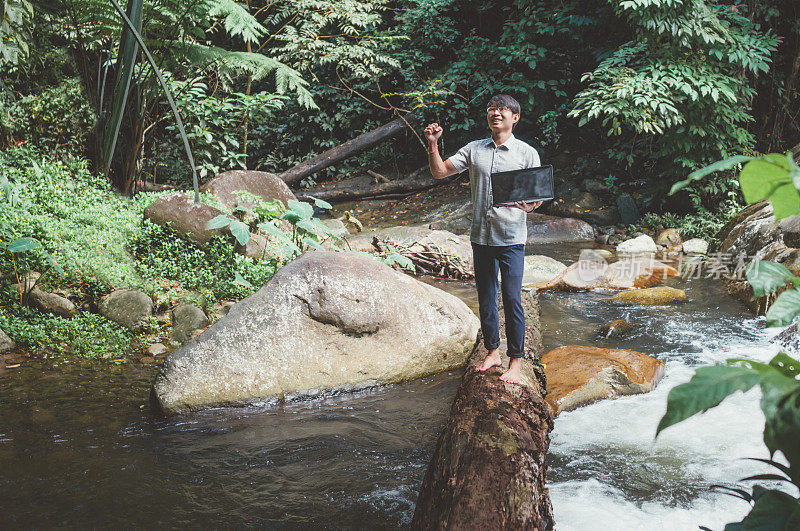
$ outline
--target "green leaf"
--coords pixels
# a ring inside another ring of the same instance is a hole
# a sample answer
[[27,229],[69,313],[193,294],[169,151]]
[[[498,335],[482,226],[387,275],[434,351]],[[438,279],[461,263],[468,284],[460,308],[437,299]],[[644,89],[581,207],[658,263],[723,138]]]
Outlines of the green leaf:
[[402,267],[413,272],[413,271],[417,271],[411,259],[398,253],[392,253],[387,256],[387,259],[391,262],[396,262]]
[[303,219],[311,219],[313,216],[313,208],[310,204],[300,201],[292,199],[294,200],[289,200],[288,205],[290,209],[296,213]]
[[800,311],[800,289],[794,288],[781,293],[770,307],[766,314],[767,326],[785,326],[791,323],[793,319]]
[[205,230],[212,230],[224,227],[229,225],[233,220],[224,214],[220,214],[207,222],[205,226]]
[[317,241],[313,239],[308,237],[303,237],[302,242],[308,246],[317,250],[323,251],[324,249],[325,248],[321,247]]
[[728,170],[744,162],[753,160],[753,157],[745,156],[735,156],[719,161],[693,172],[683,181],[678,182],[673,185],[668,195],[673,195],[673,194],[689,185],[694,181],[700,180],[714,172]]
[[668,396],[667,409],[657,428],[656,436],[664,429],[717,405],[728,396],[737,391],[747,391],[759,382],[759,373],[747,367],[724,365],[714,365],[698,368],[689,382],[673,387]]
[[7,250],[12,253],[22,252],[41,247],[41,243],[37,239],[28,237],[23,237],[13,241],[7,246]]
[[784,352],[780,352],[769,362],[769,366],[773,367],[784,375],[790,378],[797,378],[800,374],[800,361],[793,358]]
[[791,210],[792,205],[796,206],[795,214],[800,208],[800,197],[793,185],[790,173],[791,167],[785,156],[780,154],[771,154],[751,161],[744,166],[739,178],[741,189],[745,199],[749,203],[754,203],[769,197],[773,204],[777,220],[779,213],[783,214],[784,210]]
[[302,218],[298,213],[293,210],[289,210],[282,215],[281,218],[286,220],[293,224],[297,224]]
[[313,199],[315,204],[318,208],[327,209],[329,210],[332,209],[332,205],[329,203],[321,199],[318,199],[312,196],[308,196],[309,199]]
[[250,233],[248,225],[240,221],[236,220],[232,220],[230,223],[230,228],[231,234],[235,237],[239,244],[243,246],[246,245],[250,238]]
[[60,276],[64,277],[65,273],[62,267],[58,263],[49,253],[45,252],[45,257],[49,264],[58,272]]
[[278,239],[287,240],[289,239],[287,235],[279,228],[269,222],[258,224],[258,228],[272,235],[277,237]]
[[316,232],[316,228],[314,224],[311,220],[303,219],[297,222],[297,227],[302,229],[310,233],[315,234]]
[[243,285],[249,288],[253,288],[252,287],[251,283],[244,278],[239,272],[240,271],[235,271],[235,282],[239,284]]
[[759,261],[750,263],[746,271],[746,278],[753,288],[755,297],[760,297],[773,292],[784,285],[795,277],[784,265],[778,263],[766,261]]
[[800,507],[798,500],[786,493],[776,490],[768,490],[755,485],[753,490],[755,502],[750,512],[741,523],[743,530],[780,531],[789,530],[788,523],[793,514],[797,514]]

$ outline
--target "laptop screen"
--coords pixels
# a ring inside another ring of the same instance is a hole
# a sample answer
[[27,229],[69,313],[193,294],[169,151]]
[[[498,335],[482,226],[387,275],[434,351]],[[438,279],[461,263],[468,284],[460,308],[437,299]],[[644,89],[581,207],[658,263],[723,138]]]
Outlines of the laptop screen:
[[529,202],[554,199],[553,172],[552,164],[538,167],[503,172],[491,173],[491,179],[492,193],[494,205],[512,204],[518,201]]

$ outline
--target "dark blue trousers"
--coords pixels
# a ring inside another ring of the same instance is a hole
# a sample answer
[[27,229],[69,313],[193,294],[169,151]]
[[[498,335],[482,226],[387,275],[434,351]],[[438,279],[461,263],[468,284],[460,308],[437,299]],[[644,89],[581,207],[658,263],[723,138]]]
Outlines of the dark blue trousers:
[[489,246],[472,243],[475,277],[479,303],[479,312],[485,347],[489,350],[500,347],[499,324],[499,312],[497,303],[498,281],[498,268],[500,273],[507,343],[508,348],[507,352],[508,356],[514,358],[523,356],[524,350],[525,318],[521,300],[521,292],[524,264],[524,244],[505,246]]

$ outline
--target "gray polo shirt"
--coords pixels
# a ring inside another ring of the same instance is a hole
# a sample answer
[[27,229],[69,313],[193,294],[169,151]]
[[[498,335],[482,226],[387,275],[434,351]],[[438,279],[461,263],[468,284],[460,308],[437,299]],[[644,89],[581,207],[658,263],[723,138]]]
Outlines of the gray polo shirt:
[[538,152],[531,146],[511,135],[503,144],[496,146],[492,138],[478,140],[468,143],[449,159],[459,173],[469,168],[470,184],[473,207],[473,216],[470,237],[471,241],[478,244],[494,246],[502,246],[526,243],[527,237],[526,212],[515,207],[492,207],[492,198],[490,173],[537,167],[541,165]]

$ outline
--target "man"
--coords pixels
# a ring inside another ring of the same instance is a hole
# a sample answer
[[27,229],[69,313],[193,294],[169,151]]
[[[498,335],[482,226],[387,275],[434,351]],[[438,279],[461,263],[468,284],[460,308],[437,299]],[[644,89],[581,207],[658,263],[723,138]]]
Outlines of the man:
[[506,383],[519,384],[524,344],[525,321],[521,298],[525,243],[527,238],[526,214],[541,205],[542,201],[531,203],[518,202],[513,205],[493,207],[490,177],[491,173],[541,166],[537,150],[513,136],[512,129],[520,118],[520,104],[511,96],[500,94],[492,97],[487,104],[487,121],[492,138],[472,141],[447,160],[443,160],[438,151],[438,141],[444,130],[436,123],[429,124],[424,131],[428,143],[429,165],[432,176],[438,180],[469,169],[473,214],[470,238],[472,245],[476,284],[479,300],[479,311],[485,346],[489,352],[478,370],[483,371],[502,364],[499,349],[499,314],[497,305],[498,267],[500,272],[508,351],[510,359],[509,369],[500,378]]

